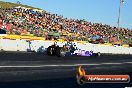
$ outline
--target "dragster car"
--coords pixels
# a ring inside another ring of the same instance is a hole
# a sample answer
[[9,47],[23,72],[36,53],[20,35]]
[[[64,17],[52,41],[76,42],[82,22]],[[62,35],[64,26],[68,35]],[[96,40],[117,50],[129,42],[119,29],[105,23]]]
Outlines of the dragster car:
[[47,50],[47,54],[50,56],[56,56],[60,57],[69,56],[100,56],[100,52],[96,53],[95,53],[92,51],[80,50],[82,49],[77,48],[75,44],[71,43],[67,43],[62,46],[57,45],[57,43],[54,43],[54,44],[48,47]]

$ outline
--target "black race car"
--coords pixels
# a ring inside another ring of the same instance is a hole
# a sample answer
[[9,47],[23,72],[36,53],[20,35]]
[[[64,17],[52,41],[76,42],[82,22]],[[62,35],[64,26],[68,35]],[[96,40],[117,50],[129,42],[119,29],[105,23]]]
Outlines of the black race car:
[[51,56],[54,56],[63,57],[69,54],[70,55],[72,53],[74,53],[75,49],[71,44],[71,46],[67,45],[63,45],[63,47],[61,47],[56,44],[52,45],[47,48],[47,54]]
[[59,45],[55,44],[50,46],[47,48],[47,54],[50,56],[56,56],[60,57],[69,56],[100,56],[101,55],[100,52],[96,53],[92,52],[94,51],[89,51],[78,49],[75,44],[66,44],[61,47]]

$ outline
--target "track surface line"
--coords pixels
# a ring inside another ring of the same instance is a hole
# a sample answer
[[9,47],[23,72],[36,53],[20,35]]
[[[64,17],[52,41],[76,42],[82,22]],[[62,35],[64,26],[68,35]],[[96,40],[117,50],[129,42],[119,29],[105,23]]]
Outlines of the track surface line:
[[0,66],[0,68],[36,68],[49,67],[70,67],[75,66],[73,67],[80,66],[92,66],[105,65],[115,65],[128,64],[132,64],[132,62],[124,62],[122,63],[107,63],[93,64],[71,64],[63,65],[65,64],[60,64],[56,65],[58,64],[44,65],[12,65]]

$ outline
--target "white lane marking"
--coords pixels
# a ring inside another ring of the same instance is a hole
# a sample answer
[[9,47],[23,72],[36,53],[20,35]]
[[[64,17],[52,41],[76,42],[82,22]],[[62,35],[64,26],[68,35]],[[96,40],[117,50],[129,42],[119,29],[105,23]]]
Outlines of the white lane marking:
[[100,64],[107,65],[113,65],[124,64],[122,63],[102,63]]
[[125,62],[123,63],[132,64],[132,62]]
[[93,66],[100,65],[102,64],[76,64],[79,66]]
[[26,66],[22,65],[14,65],[4,66],[0,66],[0,68],[35,68],[48,67],[70,67],[83,66],[92,66],[105,65],[114,65],[125,64],[129,63],[127,64],[132,64],[132,62],[125,62],[121,63],[107,63],[93,64],[73,64],[65,65],[61,64],[57,65],[54,64],[50,65],[24,65]]
[[35,68],[48,67],[70,67],[75,66],[73,67],[80,66],[84,66],[97,65],[101,65],[99,64],[73,64],[69,65],[33,65],[27,66],[29,65],[25,66],[18,66],[20,65],[16,66],[18,65],[14,66],[0,66],[0,68]]

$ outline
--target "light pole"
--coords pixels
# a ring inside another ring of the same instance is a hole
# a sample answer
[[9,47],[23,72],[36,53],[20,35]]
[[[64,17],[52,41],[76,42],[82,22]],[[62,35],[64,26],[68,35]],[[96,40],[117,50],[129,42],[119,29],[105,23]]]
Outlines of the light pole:
[[[118,23],[117,21],[118,26],[118,30],[121,30],[120,29],[120,19],[121,7],[124,2],[124,0],[120,0],[119,10],[118,17]],[[118,41],[119,39],[119,31],[118,32]]]

